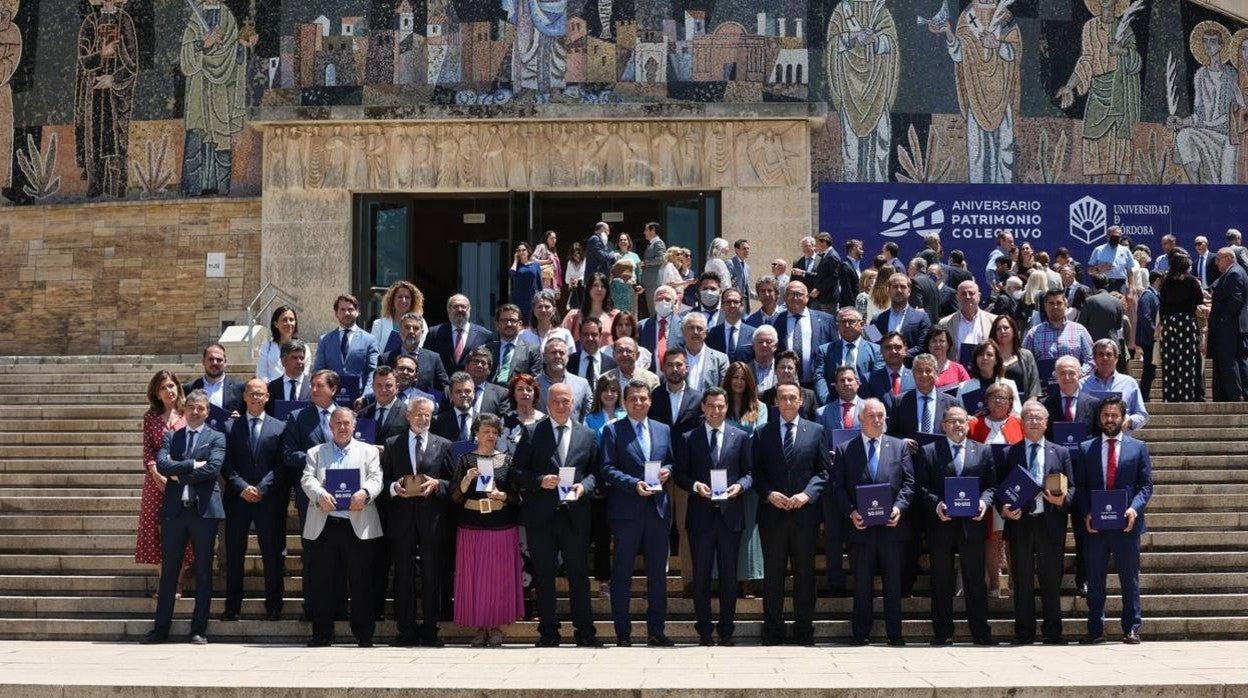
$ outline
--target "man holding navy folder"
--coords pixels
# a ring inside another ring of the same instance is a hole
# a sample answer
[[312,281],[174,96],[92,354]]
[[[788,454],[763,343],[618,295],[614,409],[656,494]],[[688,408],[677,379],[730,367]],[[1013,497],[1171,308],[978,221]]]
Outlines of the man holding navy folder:
[[1141,535],[1146,532],[1144,512],[1152,492],[1151,462],[1146,444],[1122,432],[1127,417],[1127,409],[1122,399],[1110,396],[1099,405],[1097,422],[1101,436],[1083,442],[1076,475],[1079,509],[1088,534],[1085,545],[1088,580],[1088,630],[1080,644],[1104,644],[1104,611],[1109,557],[1113,557],[1119,576],[1122,598],[1122,641],[1127,644],[1139,644],[1142,619],[1139,584]]
[[[1049,413],[1041,403],[1032,398],[1022,408],[1024,439],[1009,448],[998,476],[999,484],[995,490],[1000,513],[1004,518],[1004,536],[1009,543],[1014,587],[1015,634],[1011,645],[1031,645],[1035,638],[1035,578],[1039,578],[1043,612],[1042,641],[1047,645],[1063,645],[1060,590],[1066,535],[1066,518],[1074,496],[1072,464],[1068,449],[1047,440],[1045,436]],[[1065,492],[1053,492],[1045,485],[1048,474],[1065,476],[1067,486]]]
[[955,405],[945,411],[941,425],[946,438],[923,446],[915,467],[920,506],[926,514],[928,547],[931,561],[933,646],[953,645],[954,554],[959,558],[966,601],[966,610],[974,644],[984,646],[996,645],[990,634],[985,568],[986,513],[992,505],[996,476],[990,447],[967,438],[969,416],[964,408]]
[[850,537],[851,563],[854,576],[854,595],[851,646],[867,646],[873,622],[873,582],[878,569],[882,578],[886,630],[889,646],[903,646],[901,595],[904,555],[913,531],[903,520],[914,494],[914,470],[908,447],[902,440],[883,434],[886,417],[884,404],[879,399],[867,399],[860,411],[861,436],[837,447],[834,457],[832,492],[837,499],[842,513],[850,519],[854,528]]

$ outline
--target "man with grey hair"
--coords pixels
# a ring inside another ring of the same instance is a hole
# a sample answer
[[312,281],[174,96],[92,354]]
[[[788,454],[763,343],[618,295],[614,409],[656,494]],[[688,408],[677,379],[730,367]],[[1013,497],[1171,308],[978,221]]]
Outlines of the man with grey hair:
[[636,341],[630,337],[620,337],[613,345],[613,350],[616,366],[602,375],[618,383],[620,395],[623,394],[629,382],[636,380],[645,383],[652,391],[658,388],[660,380],[656,374],[639,365],[637,361],[639,351]]
[[801,239],[800,244],[802,252],[802,256],[794,260],[790,267],[790,272],[791,278],[799,279],[807,274],[815,274],[819,260],[817,253],[817,247],[815,237],[807,235]]
[[580,423],[589,411],[592,395],[592,390],[587,381],[579,376],[566,372],[569,348],[562,339],[552,337],[548,339],[543,350],[544,369],[536,378],[540,391],[538,410],[547,411],[546,403],[551,385],[558,383],[567,383],[573,390],[573,407],[574,419]]
[[911,280],[911,292],[909,304],[926,312],[930,321],[933,325],[940,321],[940,291],[935,281],[928,273],[929,264],[922,257],[915,257],[910,261],[907,272]]
[[840,308],[836,315],[838,338],[819,347],[816,352],[814,390],[820,404],[826,404],[834,391],[836,370],[843,366],[852,366],[857,370],[859,382],[865,383],[873,371],[883,366],[883,359],[878,345],[862,337],[862,316],[854,307]]
[[1192,256],[1192,273],[1201,283],[1203,288],[1209,288],[1214,284],[1220,274],[1216,264],[1216,256],[1209,248],[1208,239],[1204,236],[1197,236],[1194,241],[1195,252]]
[[1107,338],[1098,340],[1093,345],[1093,371],[1081,381],[1082,390],[1120,394],[1127,411],[1123,425],[1123,431],[1133,434],[1147,424],[1149,415],[1140,394],[1139,385],[1133,377],[1117,371],[1119,353],[1117,340]]
[[762,325],[756,329],[752,339],[754,358],[750,363],[756,382],[759,395],[776,386],[775,363],[774,359],[778,344],[777,330],[770,325]]
[[706,341],[708,329],[706,319],[701,313],[689,312],[682,321],[682,331],[688,363],[687,379],[691,387],[698,390],[721,385],[729,364],[728,355],[706,346]]
[[1213,285],[1209,321],[1208,353],[1213,361],[1213,400],[1218,401],[1243,401],[1248,395],[1248,295],[1248,274],[1236,261],[1232,248],[1224,247],[1217,253],[1216,262],[1221,277]]
[[265,411],[273,415],[276,401],[305,401],[309,399],[310,377],[306,370],[306,345],[302,340],[295,338],[282,343],[279,350],[280,361],[283,368],[283,375],[267,384],[267,391],[270,398],[265,404]]

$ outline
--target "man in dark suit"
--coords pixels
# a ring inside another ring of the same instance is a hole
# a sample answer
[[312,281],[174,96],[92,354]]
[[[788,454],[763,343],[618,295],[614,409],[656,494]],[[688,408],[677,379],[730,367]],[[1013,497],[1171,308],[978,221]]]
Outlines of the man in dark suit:
[[[1077,358],[1064,354],[1056,360],[1054,370],[1057,386],[1057,390],[1049,390],[1043,403],[1050,417],[1045,433],[1045,439],[1054,440],[1053,422],[1079,422],[1090,426],[1093,421],[1099,400],[1080,388],[1082,368]],[[1069,512],[1075,544],[1075,588],[1078,596],[1087,596],[1085,552],[1086,532],[1079,519],[1076,508],[1070,507]],[[1073,444],[1061,444],[1069,448]]]
[[1124,312],[1123,304],[1110,294],[1107,288],[1110,280],[1103,274],[1094,271],[1090,276],[1092,283],[1093,292],[1088,295],[1079,311],[1077,322],[1085,327],[1094,342],[1101,339],[1111,338],[1116,339],[1120,337]]
[[832,315],[808,308],[809,296],[805,285],[800,281],[790,281],[785,290],[785,311],[778,315],[774,324],[777,331],[779,348],[795,352],[799,358],[799,369],[802,387],[813,388],[815,379],[814,371],[815,356],[819,347],[837,339],[836,323]]
[[[419,396],[405,405],[408,430],[389,439],[381,460],[384,481],[383,498],[387,500],[386,535],[394,562],[394,604],[398,635],[391,646],[407,646],[442,647],[443,643],[438,636],[438,623],[441,615],[443,579],[450,536],[454,527],[450,498],[450,478],[454,475],[450,441],[430,433],[434,406],[431,400]],[[422,622],[418,628],[416,621],[416,596],[417,556],[420,565]]]
[[765,325],[772,325],[779,314],[783,309],[778,303],[780,291],[777,286],[777,282],[775,277],[768,275],[759,278],[755,284],[755,292],[760,307],[744,319],[745,324],[755,328]]
[[619,253],[609,249],[609,241],[610,229],[608,223],[600,221],[595,226],[594,230],[585,240],[585,269],[584,279],[587,287],[595,274],[602,274],[608,281],[611,277],[611,269],[613,265],[619,258]]
[[[1139,645],[1142,620],[1139,579],[1141,537],[1147,531],[1144,513],[1152,493],[1151,461],[1146,444],[1122,432],[1127,408],[1120,398],[1112,397],[1101,402],[1098,412],[1099,437],[1084,442],[1081,446],[1075,477],[1082,523],[1087,531],[1088,601],[1087,634],[1080,644],[1099,644],[1104,642],[1104,611],[1109,557],[1113,557],[1120,582],[1122,602],[1121,625],[1123,643]],[[1091,494],[1094,490],[1126,490],[1128,507],[1124,514],[1126,525],[1123,531],[1095,530],[1091,522]]]
[[921,258],[917,257],[910,262],[908,272],[911,282],[911,295],[909,300],[910,306],[924,310],[927,314],[930,322],[933,326],[940,321],[941,315],[940,309],[941,297],[937,283],[928,273],[929,266],[927,262]]
[[293,339],[280,346],[280,359],[284,372],[282,377],[270,381],[265,388],[268,399],[263,407],[268,414],[274,414],[274,404],[278,401],[306,401],[310,399],[310,377],[306,373],[306,345],[302,340]]
[[[790,266],[790,273],[793,278],[807,283],[804,277],[808,274],[813,276],[816,272],[820,258],[817,251],[817,242],[814,236],[805,236],[800,242],[802,256],[794,260]],[[813,285],[813,278],[808,286]]]
[[[358,418],[374,420],[376,427],[372,444],[377,446],[383,455],[386,442],[408,430],[405,403],[397,397],[397,384],[395,372],[389,366],[381,365],[374,373],[372,389],[374,399],[358,412]],[[379,499],[374,503],[383,522],[383,534],[375,544],[372,559],[374,567],[373,588],[376,615],[379,620],[384,618],[385,603],[389,589],[391,557],[384,524],[387,517],[387,501]]]
[[[512,475],[519,483],[525,500],[519,516],[525,528],[537,599],[539,623],[538,647],[554,647],[560,644],[560,625],[556,610],[556,579],[560,558],[566,567],[576,646],[581,647],[602,647],[602,642],[596,636],[591,609],[588,560],[590,539],[590,494],[597,486],[598,456],[597,437],[593,430],[572,420],[573,392],[568,384],[558,383],[551,386],[547,402],[550,418],[525,428],[513,460]],[[569,485],[562,484],[561,468],[573,469]]]
[[1197,236],[1194,241],[1195,253],[1191,256],[1192,262],[1192,273],[1201,283],[1203,288],[1211,288],[1222,273],[1216,262],[1216,256],[1209,248],[1208,241],[1205,236]]
[[1208,349],[1213,362],[1213,401],[1244,401],[1248,396],[1248,306],[1248,274],[1236,263],[1234,252],[1229,248],[1222,248],[1217,254],[1216,261],[1219,277],[1212,287],[1212,302],[1208,325],[1209,329]]
[[463,369],[469,353],[474,349],[489,343],[494,339],[493,333],[480,325],[470,322],[471,304],[466,295],[454,294],[447,300],[447,309],[448,321],[432,328],[425,346],[439,355],[445,370],[452,373]]
[[245,557],[249,530],[254,522],[264,570],[265,608],[267,620],[279,620],[284,599],[284,572],[285,522],[289,501],[289,483],[283,478],[282,439],[285,423],[265,413],[269,395],[262,379],[251,379],[244,387],[245,414],[232,421],[226,437],[226,458],[221,472],[227,488],[222,503],[225,515],[226,588],[225,611],[221,617],[222,621],[237,621],[241,611]]
[[813,277],[808,277],[804,280],[810,289],[811,304],[817,309],[827,313],[834,313],[839,306],[840,296],[840,278],[841,260],[833,248],[831,235],[823,231],[815,238],[821,256]]
[[[398,349],[382,354],[379,358],[379,364],[397,368],[399,357],[409,356],[416,362],[417,374],[413,383],[425,392],[431,394],[435,391],[444,391],[449,383],[449,376],[439,354],[421,345],[424,334],[423,318],[419,314],[407,313],[400,320],[400,335],[403,341]],[[407,387],[400,385],[401,390]]]
[[914,379],[911,369],[906,367],[904,363],[908,351],[905,339],[899,332],[891,332],[881,338],[880,345],[884,365],[873,371],[868,377],[863,390],[864,397],[874,397],[881,400],[889,408],[904,393],[914,388]]
[[753,484],[761,499],[757,518],[764,559],[764,622],[762,638],[763,645],[777,645],[785,641],[783,614],[785,580],[790,566],[793,574],[794,643],[804,646],[814,646],[813,616],[816,592],[815,573],[816,535],[822,512],[819,500],[827,489],[830,464],[822,427],[818,424],[799,417],[802,395],[798,385],[783,382],[777,388],[778,420],[771,420],[755,438]]
[[[333,370],[323,369],[313,373],[310,380],[310,405],[289,414],[282,436],[283,465],[285,469],[283,475],[284,482],[294,484],[295,500],[301,532],[307,517],[308,500],[302,488],[298,484],[306,464],[307,452],[315,446],[332,440],[328,419],[336,409],[340,409],[333,401],[339,386],[339,377]],[[312,602],[306,569],[306,551],[300,554],[303,561],[304,616],[309,617]],[[338,617],[346,614],[346,590],[344,584],[337,595],[339,600]]]
[[1154,270],[1149,272],[1149,285],[1140,293],[1136,312],[1134,332],[1135,332],[1134,343],[1140,350],[1140,358],[1143,364],[1140,382],[1141,400],[1146,403],[1150,401],[1151,387],[1156,375],[1156,367],[1153,357],[1160,305],[1159,290],[1160,283],[1164,276],[1161,272]]
[[[875,398],[864,401],[859,417],[862,431],[860,437],[839,445],[835,451],[832,490],[843,514],[849,518],[854,529],[850,533],[851,566],[854,577],[854,595],[851,646],[867,645],[873,622],[873,581],[878,569],[882,580],[886,631],[889,646],[903,646],[901,619],[901,596],[903,569],[903,557],[913,530],[902,517],[909,512],[914,492],[914,470],[908,447],[903,441],[884,434],[885,416],[884,404]],[[858,509],[857,486],[885,483],[889,484],[893,503],[886,525],[868,527]]]
[[372,373],[378,364],[379,348],[372,334],[364,331],[355,324],[358,317],[358,302],[354,296],[345,293],[336,298],[334,308],[339,327],[322,335],[319,341],[313,365],[313,372],[328,368],[340,376],[356,376],[363,394],[371,394]]
[[[722,387],[711,387],[702,394],[701,405],[705,423],[688,431],[676,442],[673,478],[677,485],[688,493],[688,506],[686,524],[694,569],[693,578],[696,628],[701,646],[712,646],[711,588],[713,563],[718,562],[720,616],[718,626],[718,637],[720,646],[732,646],[737,594],[737,561],[744,521],[743,493],[752,486],[752,443],[746,433],[725,423],[727,412],[727,393]],[[716,471],[723,471],[723,492],[715,490]]]
[[[599,377],[618,366],[616,361],[601,350],[601,321],[596,318],[587,317],[581,321],[579,349],[568,357],[566,371],[585,379],[593,391]],[[539,355],[539,372],[541,365]]]
[[[829,453],[834,451],[833,437],[836,430],[860,428],[859,414],[863,399],[858,395],[860,387],[857,370],[849,366],[842,366],[835,371],[835,391],[830,402],[819,410],[818,421],[824,428],[825,446]],[[839,597],[848,596],[844,567],[844,558],[846,535],[849,524],[833,496],[823,497],[824,549],[828,596]]]
[[752,279],[751,270],[747,260],[750,250],[749,240],[739,239],[734,242],[734,255],[729,260],[727,265],[729,269],[731,280],[731,288],[735,289],[742,294],[742,312],[747,315],[750,311],[750,298]]
[[[406,403],[417,397],[426,397],[435,403],[435,413],[440,410],[445,399],[445,392],[436,393],[424,390],[416,385],[417,376],[421,372],[415,355],[404,355],[396,358],[394,365],[394,373],[397,383],[397,399],[401,400]],[[430,361],[440,365],[440,360],[436,354],[432,354]]]
[[474,408],[475,385],[471,376],[463,370],[451,376],[448,407],[434,418],[431,429],[433,433],[453,443],[471,440],[472,423],[478,413]]
[[706,346],[728,356],[729,361],[749,361],[753,359],[752,340],[755,328],[745,323],[742,316],[744,295],[736,288],[728,288],[721,295],[722,321],[709,329],[705,340]]
[[[998,511],[1004,518],[1004,536],[1010,545],[1015,621],[1013,645],[1028,645],[1034,642],[1036,628],[1035,611],[1035,578],[1039,577],[1044,620],[1041,628],[1044,644],[1063,646],[1060,589],[1065,543],[1066,521],[1075,490],[1069,486],[1065,495],[1054,494],[1045,489],[1032,500],[1017,509],[1002,501]],[[1021,467],[1041,484],[1049,473],[1063,473],[1070,484],[1074,482],[1069,450],[1043,438],[1050,414],[1038,401],[1032,400],[1023,405],[1022,418],[1025,439],[1008,448],[1002,468],[998,472],[998,481],[1003,481],[1014,468]]]
[[[678,346],[681,340],[680,318],[675,312],[677,297],[675,290],[664,284],[656,289],[653,299],[654,314],[641,322],[638,328],[639,335],[638,344],[642,347],[649,350],[652,358],[652,364],[643,368],[656,373],[662,371],[662,360],[668,349]],[[662,338],[662,347],[658,346]]]
[[496,338],[484,345],[490,353],[494,367],[488,379],[492,383],[506,387],[511,377],[523,373],[536,377],[541,368],[541,353],[537,346],[518,340],[519,331],[523,327],[519,308],[510,302],[497,307],[494,314],[495,322]]
[[[943,391],[936,391],[937,363],[932,354],[920,354],[915,358],[912,371],[915,388],[904,393],[894,403],[889,420],[888,435],[901,439],[913,439],[916,433],[937,434],[940,430],[946,410],[960,404],[958,399]],[[911,453],[916,450],[918,446],[911,446]]]
[[[642,554],[646,579],[648,645],[654,647],[670,647],[675,645],[665,634],[667,602],[666,573],[672,513],[666,490],[662,486],[669,479],[673,460],[670,431],[667,426],[647,417],[651,403],[649,387],[639,381],[630,381],[624,395],[627,418],[615,421],[604,429],[601,459],[601,473],[607,488],[607,513],[614,539],[614,556],[610,586],[611,607],[618,647],[631,647],[630,590],[634,561],[638,553]],[[647,483],[646,466],[649,461],[661,463],[657,483]]]
[[[703,392],[687,385],[687,355],[684,349],[676,348],[666,352],[663,374],[664,380],[660,387],[652,392],[648,417],[669,427],[674,441],[679,441],[683,435],[694,428],[701,417],[701,403]],[[680,570],[682,586],[688,593],[692,593],[693,577],[693,565],[689,541],[685,529],[688,497],[685,491],[677,489],[669,492],[673,513],[674,529],[679,537],[677,553],[681,563]]]
[[907,358],[911,359],[923,350],[927,334],[932,324],[926,312],[909,306],[911,280],[903,274],[894,274],[889,280],[890,309],[879,314],[872,323],[882,338],[892,332],[899,332],[904,339],[907,347]]
[[488,380],[493,371],[493,356],[488,348],[484,346],[471,351],[465,363],[465,371],[472,377],[474,384],[473,404],[475,413],[490,413],[502,417],[511,411],[510,397],[506,388]]
[[859,291],[861,271],[861,262],[863,254],[863,243],[859,240],[854,239],[845,242],[845,254],[841,261],[839,271],[839,292],[840,296],[839,307],[855,307],[857,295]]
[[760,399],[769,409],[769,420],[774,419],[777,413],[778,397],[778,386],[785,383],[792,383],[799,386],[801,400],[800,415],[803,419],[814,421],[817,415],[818,402],[815,392],[811,389],[800,386],[798,368],[800,359],[795,352],[785,350],[774,354],[774,385],[761,393]]
[[965,254],[962,250],[954,250],[949,253],[949,263],[945,266],[945,284],[957,290],[961,283],[965,281],[974,280],[974,276],[965,266],[966,263]]
[[161,535],[162,563],[154,628],[142,639],[146,645],[167,642],[175,603],[175,597],[185,549],[189,540],[194,554],[196,595],[190,630],[192,644],[207,644],[205,635],[211,606],[214,545],[219,520],[225,518],[218,479],[227,452],[224,434],[204,426],[210,409],[208,395],[201,389],[187,394],[184,411],[187,426],[166,435],[156,460],[156,472],[169,479],[164,489],[161,510]]
[[212,343],[205,347],[202,357],[204,375],[182,386],[185,395],[195,390],[204,390],[209,398],[210,404],[223,409],[233,416],[237,416],[245,407],[243,401],[243,383],[226,373],[227,360],[224,348],[220,344]]
[[[969,416],[961,406],[953,406],[944,412],[942,427],[946,438],[922,447],[915,464],[915,477],[919,504],[925,516],[932,585],[931,615],[934,639],[931,644],[935,646],[953,645],[953,600],[955,591],[954,558],[955,553],[960,563],[968,621],[975,645],[994,646],[988,622],[988,605],[985,578],[985,543],[987,530],[984,517],[991,507],[996,480],[995,466],[990,448],[967,438]],[[953,518],[948,515],[945,484],[946,477],[978,477],[979,512],[970,518]]]
[[1068,264],[1059,268],[1059,272],[1061,276],[1063,285],[1063,290],[1068,307],[1077,309],[1081,308],[1090,291],[1087,286],[1081,283],[1077,279],[1076,272],[1073,266]]
[[820,404],[826,404],[834,392],[835,380],[834,374],[842,365],[852,365],[857,369],[859,382],[865,384],[872,372],[884,365],[879,346],[862,338],[862,316],[854,307],[840,308],[836,315],[838,338],[819,347],[816,353],[814,390]]

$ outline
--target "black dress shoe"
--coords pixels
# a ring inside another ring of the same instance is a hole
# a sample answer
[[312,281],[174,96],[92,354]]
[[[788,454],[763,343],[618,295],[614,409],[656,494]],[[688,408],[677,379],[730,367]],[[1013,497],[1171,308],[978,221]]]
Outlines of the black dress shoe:
[[434,648],[440,648],[445,647],[445,642],[436,635],[422,637],[419,642],[421,647]]
[[896,637],[898,638],[889,638],[887,641],[887,645],[891,647],[902,647],[906,646],[906,642],[904,638]]
[[576,647],[593,648],[601,648],[605,646],[602,640],[595,636],[576,636],[575,641]]
[[934,647],[945,646],[952,646],[955,642],[950,638],[937,638],[928,643],[929,645]]
[[675,643],[664,634],[659,634],[650,636],[646,644],[651,647],[674,647]]
[[720,637],[718,641],[718,646],[728,647],[732,647],[736,645],[735,640],[730,636],[725,637]]
[[813,635],[804,635],[802,636],[794,636],[793,643],[795,646],[804,647],[815,647],[815,641]]
[[330,647],[332,643],[330,639],[318,639],[314,638],[307,643],[307,647],[311,648]]
[[632,647],[632,642],[630,637],[623,636],[617,637],[616,642],[616,647],[627,648]]
[[852,591],[845,587],[837,587],[832,592],[834,597],[839,598],[848,598],[853,596]]
[[265,617],[265,619],[269,621],[277,621],[281,620],[281,611],[267,611]]
[[361,648],[371,648],[375,645],[371,639],[367,639],[365,640],[357,640],[357,646]]
[[235,612],[231,611],[223,612],[219,618],[221,621],[230,622],[239,621],[239,614]]
[[311,615],[306,611],[301,613],[299,620],[302,622],[307,623],[312,621]]
[[761,644],[764,646],[780,646],[783,642],[783,637],[768,634],[764,634],[761,638]]
[[1010,641],[1010,646],[1025,646],[1034,644],[1034,638],[1026,638],[1016,637]]
[[546,636],[541,636],[534,644],[535,647],[543,648],[558,647],[560,643],[560,637],[557,635],[548,635]]
[[848,644],[852,647],[861,647],[869,645],[869,639],[865,637],[851,637]]
[[391,641],[390,646],[393,647],[415,647],[420,645],[419,639],[412,636],[399,635],[395,639]]
[[145,635],[140,641],[140,644],[161,644],[168,641],[168,636],[164,634],[161,634],[153,630]]
[[997,640],[990,638],[978,638],[973,641],[974,646],[984,646],[991,647],[996,646],[999,644]]
[[1106,641],[1104,634],[1095,636],[1088,634],[1079,640],[1079,645],[1093,645],[1104,644]]
[[707,634],[699,637],[698,645],[704,647],[710,647],[715,645],[714,641],[711,635]]
[[1064,646],[1068,644],[1067,640],[1063,638],[1059,637],[1047,637],[1042,640],[1042,644],[1049,646]]
[[1124,644],[1137,645],[1141,643],[1141,639],[1139,635],[1138,631],[1133,630],[1122,637],[1122,641]]

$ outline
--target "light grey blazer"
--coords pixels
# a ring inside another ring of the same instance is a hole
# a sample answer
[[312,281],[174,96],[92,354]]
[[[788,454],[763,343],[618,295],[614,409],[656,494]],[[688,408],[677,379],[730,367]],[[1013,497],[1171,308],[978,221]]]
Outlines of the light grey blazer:
[[[382,526],[375,502],[383,487],[383,479],[378,450],[375,446],[354,440],[347,446],[349,462],[359,467],[361,487],[369,493],[370,501],[361,511],[349,511],[349,518],[357,537],[364,541],[382,536]],[[304,539],[316,540],[324,528],[328,514],[321,510],[318,503],[322,494],[327,492],[322,483],[324,472],[332,464],[334,448],[332,442],[316,445],[307,452],[306,462],[301,479],[301,486],[310,501],[302,534]]]

